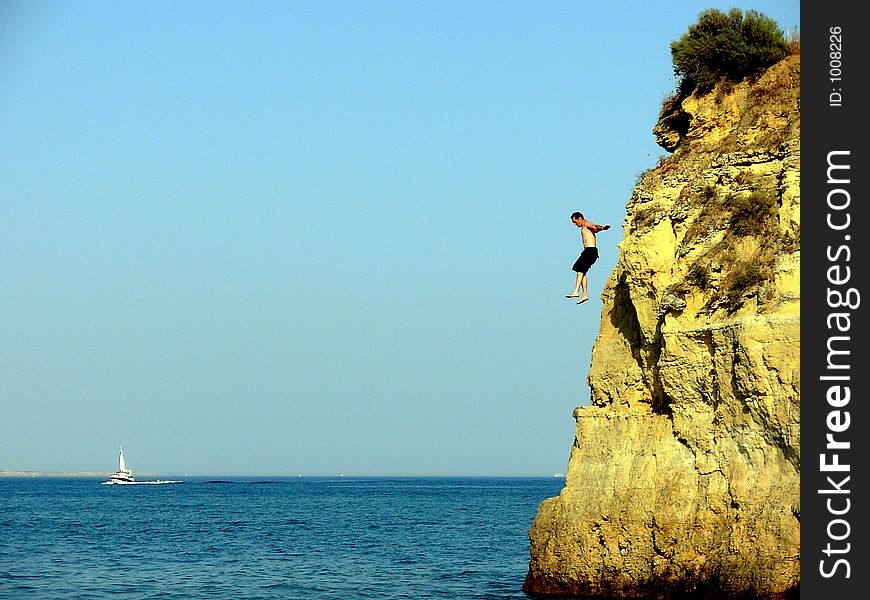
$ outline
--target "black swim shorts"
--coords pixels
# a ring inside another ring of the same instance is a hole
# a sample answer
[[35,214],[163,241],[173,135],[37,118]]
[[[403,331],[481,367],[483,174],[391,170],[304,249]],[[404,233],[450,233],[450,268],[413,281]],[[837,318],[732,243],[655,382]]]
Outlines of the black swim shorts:
[[585,274],[592,265],[597,261],[599,254],[596,247],[588,247],[583,250],[581,254],[575,262],[572,268],[573,271]]

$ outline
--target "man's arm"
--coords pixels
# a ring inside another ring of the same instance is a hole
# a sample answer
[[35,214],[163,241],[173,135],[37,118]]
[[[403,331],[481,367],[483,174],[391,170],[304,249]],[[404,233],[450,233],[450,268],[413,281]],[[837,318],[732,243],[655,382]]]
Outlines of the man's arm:
[[586,224],[589,229],[594,233],[597,233],[601,231],[609,229],[611,227],[609,224],[603,225],[596,224],[587,221]]

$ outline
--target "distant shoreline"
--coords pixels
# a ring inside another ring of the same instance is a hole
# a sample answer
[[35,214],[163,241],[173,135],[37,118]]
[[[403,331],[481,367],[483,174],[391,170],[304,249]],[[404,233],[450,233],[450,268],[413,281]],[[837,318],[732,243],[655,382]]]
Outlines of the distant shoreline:
[[[14,470],[0,470],[0,478],[105,478],[109,476],[110,472],[90,471],[38,471]],[[142,473],[143,476],[153,476],[153,474]]]

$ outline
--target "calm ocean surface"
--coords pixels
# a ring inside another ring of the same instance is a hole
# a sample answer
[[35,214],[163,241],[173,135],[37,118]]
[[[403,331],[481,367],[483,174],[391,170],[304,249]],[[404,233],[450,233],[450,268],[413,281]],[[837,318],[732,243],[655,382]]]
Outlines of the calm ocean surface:
[[565,483],[561,478],[357,478],[231,479],[223,483],[202,479],[187,479],[180,485],[136,486],[107,486],[94,479],[0,479],[0,598],[164,598],[409,598],[528,598],[520,589],[529,564],[528,530],[541,500],[558,494]]

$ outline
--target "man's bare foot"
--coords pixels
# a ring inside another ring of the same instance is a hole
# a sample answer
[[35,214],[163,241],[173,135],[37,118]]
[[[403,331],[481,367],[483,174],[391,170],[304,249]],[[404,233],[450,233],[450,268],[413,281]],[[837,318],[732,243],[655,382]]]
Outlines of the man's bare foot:
[[575,298],[579,297],[580,294],[578,293],[570,293],[572,294],[568,294],[564,297],[569,298]]
[[583,296],[577,303],[578,305],[588,301],[588,296]]

